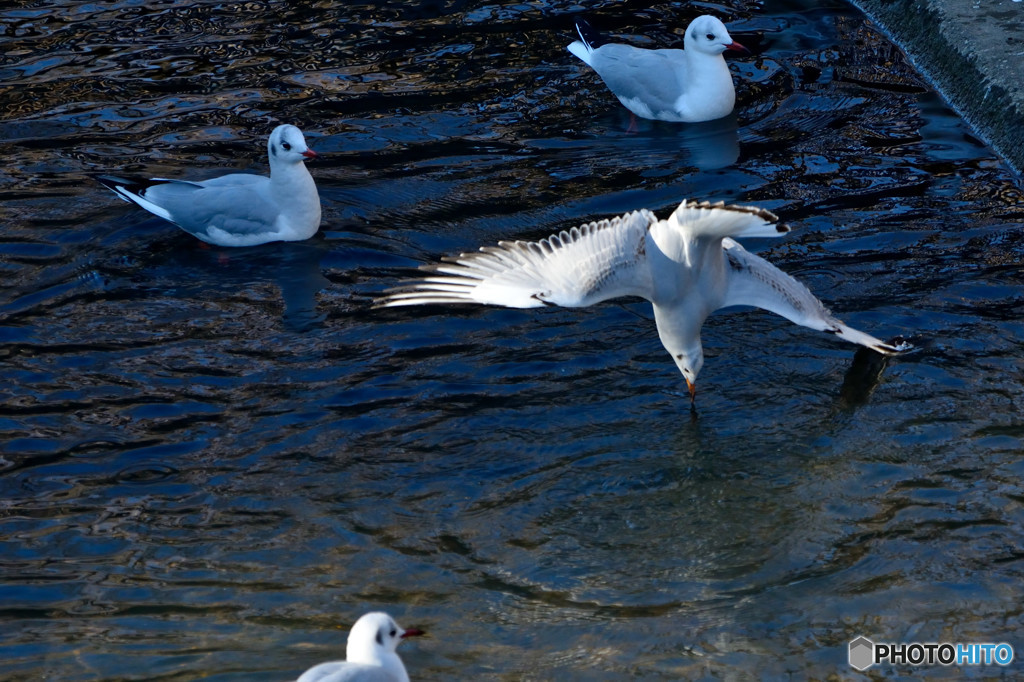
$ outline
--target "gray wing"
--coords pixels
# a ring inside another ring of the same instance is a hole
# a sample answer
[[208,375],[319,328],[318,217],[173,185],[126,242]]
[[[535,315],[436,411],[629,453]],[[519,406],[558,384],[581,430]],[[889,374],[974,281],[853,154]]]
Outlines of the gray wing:
[[270,178],[255,175],[235,174],[199,183],[179,181],[167,181],[149,188],[140,196],[165,211],[165,217],[189,232],[202,238],[212,227],[234,235],[248,235],[272,231],[281,209],[269,194]]
[[614,94],[621,99],[635,100],[643,103],[655,114],[662,112],[675,113],[677,100],[683,93],[679,71],[684,67],[682,50],[674,49],[649,50],[621,44],[607,44],[593,51],[591,65]]
[[300,676],[296,682],[398,682],[397,678],[379,666],[351,663],[344,661],[339,661],[320,664],[308,670]]
[[848,341],[864,346],[885,354],[895,354],[908,349],[889,344],[861,331],[849,327],[833,316],[820,300],[815,297],[806,286],[765,260],[745,250],[740,244],[726,237],[722,242],[723,252],[726,259],[727,291],[721,307],[740,305],[752,306],[775,313],[799,325],[833,334]]
[[375,302],[379,308],[434,303],[472,302],[518,308],[549,306],[583,307],[620,296],[637,296],[649,299],[654,293],[646,254],[649,228],[658,221],[650,211],[642,210],[612,219],[587,224],[558,234],[538,242],[500,242],[497,247],[484,247],[480,251],[446,259],[444,263],[424,267],[434,274],[387,291],[385,296]]
[[202,181],[193,183],[205,187],[245,187],[249,186],[254,187],[264,186],[269,187],[269,178],[265,176],[255,174],[239,173],[234,173]]

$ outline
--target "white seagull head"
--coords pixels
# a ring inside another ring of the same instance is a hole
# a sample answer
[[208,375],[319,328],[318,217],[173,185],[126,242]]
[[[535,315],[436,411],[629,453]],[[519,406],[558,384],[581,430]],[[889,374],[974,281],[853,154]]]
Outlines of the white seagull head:
[[425,634],[417,629],[402,629],[389,614],[381,612],[371,612],[360,617],[353,626],[348,636],[345,661],[335,661],[319,664],[307,670],[298,678],[297,682],[409,682],[409,676],[400,657],[396,653],[397,645],[407,637]]
[[684,50],[691,50],[710,55],[718,55],[727,50],[750,52],[746,48],[732,39],[723,23],[714,16],[704,15],[696,18],[687,27],[684,38]]
[[691,403],[695,399],[696,391],[696,383],[697,377],[704,363],[704,356],[702,346],[699,344],[694,347],[688,349],[682,350],[673,356],[673,357],[678,368],[683,375],[691,398]]
[[308,159],[316,158],[317,154],[309,148],[300,129],[293,125],[285,124],[277,127],[273,130],[268,141],[268,154],[272,171],[275,166],[291,165],[303,162]]
[[381,612],[371,612],[360,617],[351,629],[347,642],[346,653],[346,661],[389,667],[389,663],[396,661],[402,666],[401,662],[396,653],[396,647],[407,637],[420,635],[424,633],[417,629],[402,629],[389,614]]

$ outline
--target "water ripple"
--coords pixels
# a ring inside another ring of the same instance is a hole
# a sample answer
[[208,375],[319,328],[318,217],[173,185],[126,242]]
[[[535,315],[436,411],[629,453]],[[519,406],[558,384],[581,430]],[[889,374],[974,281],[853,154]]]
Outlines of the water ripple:
[[[144,669],[151,679],[284,679],[343,651],[344,627],[363,611],[382,608],[437,635],[402,647],[414,679],[581,679],[828,676],[846,668],[845,644],[857,635],[937,641],[1005,640],[1021,577],[1021,403],[1022,218],[1019,183],[864,17],[838,2],[705,2],[755,54],[730,58],[740,101],[736,116],[693,127],[631,121],[595,75],[565,52],[579,4],[442,2],[84,3],[51,0],[0,11],[0,200],[6,220],[0,243],[0,613],[14,626],[0,637],[0,652],[10,679],[124,679]],[[707,355],[695,418],[682,380],[658,341],[649,305],[630,300],[586,310],[370,309],[372,297],[420,264],[503,239],[537,239],[579,223],[642,207],[665,213],[684,197],[759,203],[795,227],[788,239],[747,245],[805,282],[848,323],[885,337],[909,335],[918,351],[887,361],[762,312],[713,315],[703,331]],[[265,135],[280,121],[301,125],[321,159],[311,165],[324,205],[324,229],[309,242],[232,250],[211,248],[111,196],[90,179],[97,171],[184,178],[265,170]],[[672,4],[600,2],[586,8],[594,22],[637,44],[678,44],[686,13]]]

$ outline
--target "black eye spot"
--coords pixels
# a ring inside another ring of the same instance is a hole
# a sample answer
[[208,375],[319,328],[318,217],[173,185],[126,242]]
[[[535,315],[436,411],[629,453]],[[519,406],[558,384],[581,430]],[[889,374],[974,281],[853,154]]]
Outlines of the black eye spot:
[[707,34],[706,33],[706,37],[709,41],[713,41],[715,39],[715,35],[711,33]]
[[283,142],[282,145],[283,149],[287,151],[291,150],[291,145],[287,142]]
[[389,634],[390,634],[390,637],[393,638],[396,636],[397,632],[395,629],[392,629]]
[[379,630],[378,631],[375,638],[377,643],[382,646],[383,646],[383,639],[382,635],[383,631]]

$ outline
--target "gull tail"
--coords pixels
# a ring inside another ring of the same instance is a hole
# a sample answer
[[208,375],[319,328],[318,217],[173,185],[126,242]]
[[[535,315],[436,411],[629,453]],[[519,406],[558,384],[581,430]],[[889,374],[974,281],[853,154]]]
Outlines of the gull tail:
[[96,180],[119,196],[122,200],[134,203],[153,214],[170,221],[175,222],[170,213],[163,207],[145,198],[146,190],[154,186],[168,183],[172,181],[162,179],[142,180],[129,180],[112,176],[104,176],[94,176]]
[[156,183],[143,181],[126,179],[113,176],[101,176],[95,176],[96,180],[119,196],[122,200],[130,202],[135,202],[134,198],[144,192],[146,188]]
[[594,50],[603,42],[600,35],[586,20],[581,18],[576,21],[576,28],[581,40],[574,42],[567,46],[568,51],[575,55],[585,63],[591,66],[591,56]]

